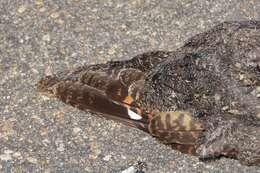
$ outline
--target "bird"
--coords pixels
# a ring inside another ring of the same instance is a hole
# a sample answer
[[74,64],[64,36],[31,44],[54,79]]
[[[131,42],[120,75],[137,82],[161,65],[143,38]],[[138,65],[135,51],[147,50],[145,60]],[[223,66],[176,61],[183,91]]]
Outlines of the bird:
[[180,47],[172,51],[152,51],[136,55],[131,59],[123,61],[111,61],[102,64],[86,65],[70,70],[58,72],[57,74],[48,74],[41,78],[36,85],[37,92],[50,97],[55,97],[63,102],[86,112],[90,111],[107,118],[141,130],[148,133],[163,143],[184,153],[197,156],[202,161],[225,157],[236,159],[243,165],[260,165],[260,21],[249,21],[229,21],[223,22],[204,32],[191,37]]

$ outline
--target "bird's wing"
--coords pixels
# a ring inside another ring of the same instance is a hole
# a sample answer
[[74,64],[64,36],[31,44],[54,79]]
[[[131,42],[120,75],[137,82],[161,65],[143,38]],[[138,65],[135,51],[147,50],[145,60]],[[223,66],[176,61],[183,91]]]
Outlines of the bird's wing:
[[[147,117],[141,110],[135,102],[139,94],[138,94],[143,85],[144,73],[137,69],[128,68],[130,69],[122,69],[115,71],[112,73],[104,71],[102,72],[87,71],[77,74],[77,78],[71,76],[72,73],[68,74],[71,77],[67,78],[60,78],[56,76],[47,76],[38,82],[38,91],[45,94],[51,95],[59,99],[65,103],[73,106],[79,109],[86,111],[90,111],[100,113],[106,118],[116,120],[130,126],[136,127],[144,131],[148,131],[147,126],[148,124]],[[74,80],[67,80],[72,79]]]
[[[151,134],[167,144],[171,144],[179,150],[183,149],[182,145],[186,148],[185,146],[190,146],[194,145],[202,130],[201,124],[192,119],[192,116],[186,112],[177,111],[173,112],[145,112],[146,108],[142,108],[138,101],[144,86],[146,70],[154,66],[156,61],[162,61],[161,53],[150,53],[135,57],[131,60],[125,62],[119,62],[104,64],[92,65],[87,67],[79,68],[71,72],[62,73],[58,75],[47,76],[40,81],[38,83],[37,87],[40,92],[49,94],[59,99],[65,103],[85,111],[90,111],[100,113],[103,117],[121,122],[126,125],[138,128]],[[154,55],[155,59],[152,59]],[[135,66],[132,64],[138,64]]]
[[187,111],[171,111],[167,112],[158,112],[156,116],[155,114],[148,125],[148,129],[151,134],[167,144],[171,144],[175,143],[177,144],[192,145],[196,144],[197,141],[201,134],[204,129],[202,123],[197,120],[194,119],[191,114]]

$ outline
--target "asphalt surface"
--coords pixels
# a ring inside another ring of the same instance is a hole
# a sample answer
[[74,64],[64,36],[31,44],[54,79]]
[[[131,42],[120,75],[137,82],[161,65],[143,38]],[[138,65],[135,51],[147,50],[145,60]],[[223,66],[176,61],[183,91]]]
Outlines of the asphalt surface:
[[149,50],[173,50],[181,46],[186,39],[211,27],[223,21],[230,20],[239,20],[260,19],[260,0],[177,0],[173,1],[169,0],[134,0],[128,1],[122,0],[108,1],[58,0],[54,1],[50,0],[0,0],[0,172],[6,173],[13,172],[66,172],[71,173],[75,172],[112,173],[121,171],[140,161],[146,162],[148,173],[167,173],[222,172],[260,172],[260,167],[246,167],[231,159],[222,159],[207,163],[202,163],[195,157],[186,156],[163,145],[148,135],[138,130],[96,117],[92,114],[79,111],[56,100],[39,96],[35,91],[35,84],[43,75],[46,68],[50,66],[56,71],[69,69],[86,64],[106,62],[110,60],[124,60]]

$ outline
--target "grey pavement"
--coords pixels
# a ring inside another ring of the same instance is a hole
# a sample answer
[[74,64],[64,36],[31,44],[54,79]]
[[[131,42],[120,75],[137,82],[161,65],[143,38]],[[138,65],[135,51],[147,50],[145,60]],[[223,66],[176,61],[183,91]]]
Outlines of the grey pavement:
[[86,64],[106,62],[110,60],[125,60],[149,50],[173,50],[181,46],[185,40],[198,33],[202,32],[223,21],[230,20],[239,20],[260,19],[260,0],[128,0],[106,0],[102,1],[74,0],[0,0],[0,172],[6,173],[15,172],[37,172],[50,173],[54,172],[81,173],[85,172],[96,173],[111,173],[123,171],[138,161],[146,162],[149,173],[165,173],[226,172],[230,173],[245,172],[260,172],[260,167],[246,167],[231,159],[222,159],[206,163],[201,162],[195,157],[187,156],[161,144],[150,136],[138,130],[110,121],[105,120],[90,113],[85,113],[64,104],[54,99],[49,99],[38,95],[35,90],[35,84],[43,75],[46,68],[50,66],[56,71],[70,69]]

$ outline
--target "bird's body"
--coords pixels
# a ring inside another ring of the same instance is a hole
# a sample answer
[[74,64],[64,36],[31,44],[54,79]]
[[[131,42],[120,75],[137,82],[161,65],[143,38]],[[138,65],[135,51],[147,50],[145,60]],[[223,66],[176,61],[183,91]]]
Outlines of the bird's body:
[[260,22],[254,21],[245,21],[243,22],[225,22],[204,33],[196,35],[187,41],[181,48],[171,52],[158,51],[145,53],[137,56],[130,60],[124,61],[109,62],[105,64],[90,65],[77,68],[73,71],[61,73],[43,78],[38,84],[38,91],[58,98],[64,102],[83,110],[97,112],[107,118],[119,121],[127,125],[138,128],[151,134],[166,144],[170,145],[179,150],[197,155],[203,159],[225,156],[235,158],[248,165],[260,165],[260,60]]

